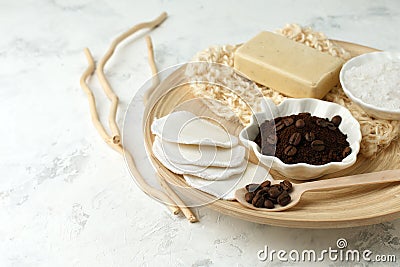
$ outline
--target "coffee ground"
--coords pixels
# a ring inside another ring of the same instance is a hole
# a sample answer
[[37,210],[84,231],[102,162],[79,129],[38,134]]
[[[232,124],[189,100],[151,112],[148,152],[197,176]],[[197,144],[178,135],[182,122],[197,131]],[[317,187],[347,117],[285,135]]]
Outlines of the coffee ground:
[[335,116],[330,120],[313,116],[309,113],[298,113],[300,114],[276,118],[273,120],[268,120],[260,125],[260,133],[254,141],[261,147],[262,154],[266,155],[275,156],[287,164],[306,163],[314,165],[322,165],[331,162],[340,162],[351,153],[351,149],[347,140],[347,135],[343,134],[338,128],[341,122],[341,116]]

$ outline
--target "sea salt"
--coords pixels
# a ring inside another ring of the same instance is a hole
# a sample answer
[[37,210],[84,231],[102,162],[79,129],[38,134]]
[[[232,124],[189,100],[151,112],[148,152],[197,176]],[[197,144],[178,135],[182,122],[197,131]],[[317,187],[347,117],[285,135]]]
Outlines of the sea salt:
[[384,60],[376,61],[358,66],[354,66],[344,73],[344,79],[348,90],[356,97],[369,104],[383,108],[394,110],[400,110],[400,61],[394,61],[387,59]]

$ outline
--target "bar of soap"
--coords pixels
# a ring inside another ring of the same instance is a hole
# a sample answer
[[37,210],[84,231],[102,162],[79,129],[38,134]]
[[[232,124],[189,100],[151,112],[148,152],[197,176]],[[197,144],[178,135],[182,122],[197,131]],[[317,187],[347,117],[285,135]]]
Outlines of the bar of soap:
[[235,54],[234,61],[234,67],[237,72],[255,82],[276,90],[287,96],[299,98],[323,98],[333,87],[339,83],[339,73],[344,60],[319,51],[318,50],[296,42],[284,36],[268,32],[262,32],[238,48]]

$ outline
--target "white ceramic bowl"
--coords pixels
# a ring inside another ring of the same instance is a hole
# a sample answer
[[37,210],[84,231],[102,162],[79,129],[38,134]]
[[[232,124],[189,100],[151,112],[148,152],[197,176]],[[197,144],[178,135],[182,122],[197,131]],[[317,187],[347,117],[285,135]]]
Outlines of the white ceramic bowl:
[[[241,131],[239,137],[241,142],[250,149],[252,149],[259,160],[262,164],[275,170],[287,177],[299,180],[307,180],[312,179],[347,168],[354,164],[356,161],[359,150],[362,137],[359,123],[345,107],[331,102],[308,98],[301,99],[287,99],[277,106],[273,105],[272,111],[266,111],[254,114],[251,119],[250,124]],[[352,150],[351,154],[349,155],[340,162],[333,162],[322,165],[313,165],[304,163],[290,164],[283,163],[280,159],[274,156],[269,156],[261,154],[260,147],[253,141],[259,132],[259,125],[266,120],[278,117],[301,113],[302,112],[308,112],[315,116],[326,118],[331,118],[336,115],[342,116],[342,122],[339,127],[342,133],[347,134],[347,139]]]
[[400,110],[392,110],[376,106],[370,103],[365,102],[359,98],[358,98],[352,93],[350,88],[346,85],[346,81],[344,78],[344,73],[353,67],[373,62],[377,62],[381,60],[389,59],[391,60],[395,59],[400,61],[400,53],[380,52],[372,52],[355,57],[345,63],[342,68],[340,72],[340,82],[345,93],[350,99],[361,107],[366,112],[371,116],[377,118],[391,120],[400,120]]

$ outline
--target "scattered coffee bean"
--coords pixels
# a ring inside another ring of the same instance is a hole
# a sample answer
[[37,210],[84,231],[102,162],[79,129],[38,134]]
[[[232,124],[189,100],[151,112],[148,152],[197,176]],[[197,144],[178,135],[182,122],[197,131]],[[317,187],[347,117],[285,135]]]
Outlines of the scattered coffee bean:
[[258,190],[255,195],[256,196],[261,196],[268,195],[268,189],[260,189],[262,190]]
[[[247,191],[245,195],[245,199],[247,203],[251,203],[254,207],[261,208],[271,209],[275,208],[275,205],[278,204],[282,206],[286,206],[291,200],[289,193],[292,189],[292,185],[290,181],[286,180],[283,181],[278,184],[274,184],[272,185],[270,181],[267,180],[260,184],[258,188],[262,188],[257,191],[256,193]],[[253,187],[257,184],[249,184],[244,188],[248,189]]]
[[281,193],[282,191],[278,188],[280,187],[275,186],[272,186],[268,191],[268,195],[272,198],[277,198]]
[[259,195],[255,194],[252,200],[252,204],[255,205],[255,204],[259,199],[260,198],[262,197]]
[[269,188],[271,184],[272,183],[268,180],[265,181],[259,185],[263,188]]
[[266,199],[262,196],[261,196],[255,201],[254,202],[254,198],[252,203],[255,207],[259,208],[262,208],[264,204],[265,200]]
[[252,192],[248,192],[245,194],[245,198],[246,202],[251,203],[252,203],[252,201],[254,197],[254,193]]
[[286,180],[285,180],[281,182],[280,181],[280,185],[282,189],[288,192],[291,192],[292,188],[292,183],[290,181]]
[[337,128],[333,123],[329,122],[328,123],[327,125],[328,129],[332,130],[336,130]]
[[287,127],[293,124],[294,123],[294,119],[290,117],[286,117],[288,118],[283,119],[283,122],[285,125]]
[[352,151],[350,147],[346,147],[343,151],[342,155],[343,157],[347,157],[351,152]]
[[296,146],[299,145],[299,144],[301,140],[301,134],[297,132],[296,132],[292,134],[289,140],[289,144]]
[[267,142],[272,145],[275,145],[277,143],[278,139],[277,135],[273,134],[270,134],[267,138]]
[[291,198],[289,194],[285,191],[283,191],[282,194],[281,193],[277,199],[278,204],[282,206],[286,206],[291,200]]
[[312,132],[307,132],[305,135],[305,139],[310,142],[314,141],[315,139],[315,134]]
[[320,118],[316,120],[316,124],[321,127],[323,128],[327,127],[327,123],[329,123],[324,119]]
[[298,119],[295,124],[296,127],[299,128],[303,128],[305,125],[305,123],[303,119]]
[[282,190],[281,185],[279,183],[271,185],[271,187],[275,187],[279,189],[281,192]]
[[281,130],[285,127],[285,124],[281,121],[280,121],[275,124],[275,128],[276,132],[280,131]]
[[275,206],[273,202],[271,200],[267,199],[264,201],[264,207],[268,209],[273,209]]
[[249,192],[253,192],[257,191],[258,188],[259,190],[260,185],[258,184],[250,184],[246,185],[246,190]]
[[290,145],[286,147],[284,151],[285,155],[290,156],[294,156],[297,152],[297,151],[296,147],[295,147],[291,145]]
[[341,124],[342,120],[341,116],[337,115],[335,116],[331,119],[331,122],[337,127]]
[[269,197],[268,199],[272,201],[270,202],[273,202],[273,204],[278,204],[277,200],[278,199]]
[[323,151],[325,149],[325,145],[323,141],[319,140],[314,140],[311,144],[312,149],[315,151]]

